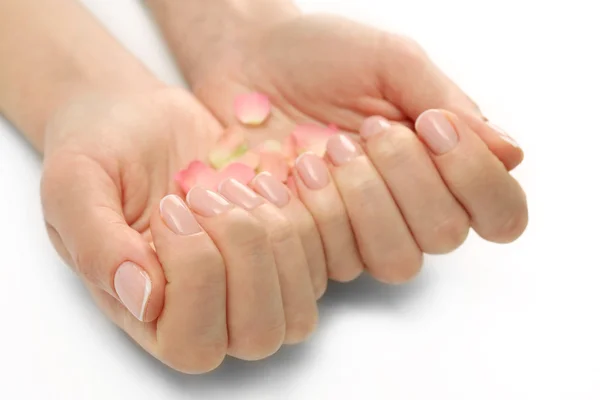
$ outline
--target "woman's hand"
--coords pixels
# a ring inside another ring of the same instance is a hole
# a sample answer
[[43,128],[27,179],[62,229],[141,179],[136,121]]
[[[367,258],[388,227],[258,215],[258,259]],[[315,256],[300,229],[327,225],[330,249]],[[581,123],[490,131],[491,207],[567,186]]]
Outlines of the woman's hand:
[[232,180],[221,184],[222,196],[198,187],[191,190],[185,201],[175,194],[178,190],[172,176],[190,160],[203,159],[222,129],[218,122],[188,94],[177,89],[160,89],[112,97],[91,95],[76,98],[53,119],[47,132],[42,189],[43,207],[51,239],[61,255],[78,272],[104,312],[151,354],[178,370],[193,373],[205,372],[218,366],[226,354],[249,360],[267,357],[283,344],[303,341],[315,327],[317,319],[316,299],[300,237],[278,208],[265,201],[248,188]]
[[[353,279],[366,267],[376,277],[386,282],[404,282],[419,270],[423,253],[445,253],[458,247],[465,239],[470,225],[485,239],[506,243],[517,238],[527,225],[527,210],[524,193],[508,172],[521,162],[522,150],[506,135],[486,122],[476,105],[430,61],[422,50],[413,41],[337,17],[302,15],[287,1],[241,1],[174,2],[151,0],[151,5],[195,93],[224,124],[237,124],[233,103],[238,95],[250,92],[266,93],[274,106],[271,117],[262,126],[249,128],[246,135],[257,142],[270,138],[283,139],[300,123],[335,124],[349,135],[329,139],[326,162],[311,154],[301,156],[296,163],[295,181],[300,198],[313,215],[322,238],[330,277],[342,281]],[[351,138],[360,131],[362,144]],[[212,57],[205,56],[209,49]]]

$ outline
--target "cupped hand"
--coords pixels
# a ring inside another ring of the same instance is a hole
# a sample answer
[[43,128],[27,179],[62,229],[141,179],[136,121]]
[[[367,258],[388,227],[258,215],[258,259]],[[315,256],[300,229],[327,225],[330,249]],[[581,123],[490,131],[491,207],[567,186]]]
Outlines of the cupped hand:
[[223,128],[196,100],[182,90],[161,88],[142,93],[113,95],[91,94],[77,98],[60,112],[49,125],[46,139],[42,194],[44,212],[51,239],[60,254],[79,274],[103,311],[145,349],[159,359],[176,369],[191,373],[205,372],[218,366],[226,354],[245,359],[263,358],[277,350],[283,342],[292,343],[305,339],[315,327],[317,317],[316,300],[300,236],[278,208],[266,202],[254,192],[232,180],[222,183],[223,196],[200,188],[193,189],[184,202],[172,177],[191,160],[206,159],[208,151],[222,133]]
[[[296,161],[295,182],[300,197],[314,217],[323,241],[330,278],[343,281],[354,279],[365,267],[376,277],[387,282],[404,282],[420,269],[423,253],[443,253],[453,250],[463,242],[471,225],[484,238],[497,242],[510,242],[521,234],[527,223],[527,207],[523,191],[508,172],[522,161],[523,153],[511,138],[487,121],[474,102],[434,65],[419,46],[410,40],[337,17],[316,15],[303,15],[285,19],[267,28],[265,24],[246,35],[220,58],[208,60],[198,68],[186,71],[196,94],[223,124],[235,124],[237,118],[232,105],[239,94],[258,92],[266,94],[274,105],[271,116],[262,126],[248,128],[247,135],[251,141],[260,142],[266,139],[283,139],[299,124],[335,125],[348,135],[329,139],[326,162],[311,154],[303,155]],[[363,125],[363,139],[355,139]]]

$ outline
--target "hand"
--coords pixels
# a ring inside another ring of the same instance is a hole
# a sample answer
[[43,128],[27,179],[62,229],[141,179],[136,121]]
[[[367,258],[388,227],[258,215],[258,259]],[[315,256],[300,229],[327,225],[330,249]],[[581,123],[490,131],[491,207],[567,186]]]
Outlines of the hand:
[[[274,105],[272,115],[264,125],[248,132],[248,136],[257,141],[289,135],[296,125],[305,123],[334,124],[349,133],[357,133],[367,117],[377,115],[386,118],[371,121],[364,130],[364,148],[351,139],[336,137],[328,143],[328,165],[312,155],[302,156],[297,163],[296,182],[300,197],[314,217],[323,241],[330,278],[343,281],[353,279],[366,267],[376,278],[388,282],[404,282],[420,269],[422,253],[446,253],[458,247],[465,240],[470,224],[483,238],[498,242],[510,242],[521,234],[527,223],[527,209],[523,191],[507,171],[521,162],[522,152],[508,136],[488,124],[475,104],[430,61],[413,41],[336,17],[287,13],[270,25],[258,5],[243,13],[238,34],[222,33],[222,48],[217,57],[201,57],[205,52],[176,37],[177,33],[163,17],[162,24],[197,95],[224,124],[236,124],[232,103],[239,94],[256,91],[267,94]],[[187,37],[211,36],[191,22]],[[417,118],[429,109],[445,109],[425,113],[417,127],[423,144],[411,130]],[[377,134],[373,134],[373,121],[378,121]],[[272,4],[258,3],[272,11]],[[389,128],[386,120],[395,121]]]
[[229,181],[221,186],[230,200],[200,188],[193,189],[187,196],[188,204],[178,197],[173,175],[191,160],[205,158],[208,150],[222,133],[220,124],[186,92],[162,87],[112,96],[88,94],[76,98],[57,113],[47,130],[42,188],[43,206],[50,236],[59,253],[78,272],[103,311],[146,350],[172,367],[188,373],[206,372],[220,364],[226,353],[244,359],[263,358],[275,352],[283,342],[294,343],[305,339],[315,327],[317,316],[316,301],[300,237],[279,211],[248,189]]

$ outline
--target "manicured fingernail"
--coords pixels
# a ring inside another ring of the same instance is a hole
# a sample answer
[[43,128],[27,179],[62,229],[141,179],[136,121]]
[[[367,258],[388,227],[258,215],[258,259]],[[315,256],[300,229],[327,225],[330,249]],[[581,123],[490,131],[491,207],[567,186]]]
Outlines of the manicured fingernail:
[[114,286],[117,294],[121,302],[138,320],[143,321],[148,301],[152,288],[152,284],[150,278],[146,272],[135,263],[127,261],[120,265],[115,275],[114,282]]
[[493,129],[501,139],[502,139],[508,143],[515,147],[520,148],[519,144],[509,135],[502,129],[496,125],[493,124],[488,121],[487,123],[489,127]]
[[191,235],[202,232],[202,229],[187,206],[182,199],[175,195],[168,195],[161,200],[159,208],[161,216],[166,225],[175,233],[181,235]]
[[361,154],[361,150],[359,148],[351,139],[344,135],[336,135],[330,139],[327,143],[327,152],[332,162],[336,165],[341,165],[346,163],[352,160]]
[[419,135],[433,152],[439,155],[446,153],[454,148],[458,142],[458,136],[453,125],[446,116],[444,112],[440,110],[428,110],[421,114],[415,123],[416,129]]
[[327,166],[323,160],[313,153],[307,152],[299,156],[296,160],[296,167],[301,178],[307,187],[314,190],[318,190],[327,186],[329,182],[329,175]]
[[191,209],[200,215],[206,217],[211,217],[225,212],[235,207],[230,202],[218,194],[209,190],[203,188],[198,185],[190,190],[187,196],[187,203],[190,205]]
[[290,195],[285,185],[267,172],[263,172],[255,177],[252,184],[255,190],[262,196],[275,205],[281,208],[286,206],[290,200]]
[[373,136],[383,132],[391,127],[390,122],[386,119],[382,117],[378,116],[373,116],[368,118],[364,121],[360,130],[360,135],[365,139]]
[[227,179],[220,184],[219,191],[225,198],[237,205],[247,210],[251,210],[263,204],[264,204],[264,199],[259,196],[252,190],[235,179]]

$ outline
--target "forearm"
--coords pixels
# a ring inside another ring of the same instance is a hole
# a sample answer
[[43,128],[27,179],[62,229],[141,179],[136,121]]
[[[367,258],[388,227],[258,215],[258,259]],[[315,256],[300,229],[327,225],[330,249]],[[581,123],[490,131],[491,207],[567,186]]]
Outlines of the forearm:
[[45,127],[56,112],[75,97],[91,92],[104,92],[141,89],[156,82],[150,73],[114,39],[100,25],[77,0],[0,0],[0,81],[0,112],[15,124],[38,151],[43,152]]
[[240,55],[242,46],[252,46],[264,32],[276,25],[297,16],[301,13],[292,0],[145,0],[164,34],[187,80],[193,86],[204,75],[217,71],[226,75],[228,67],[234,67],[241,62]]

